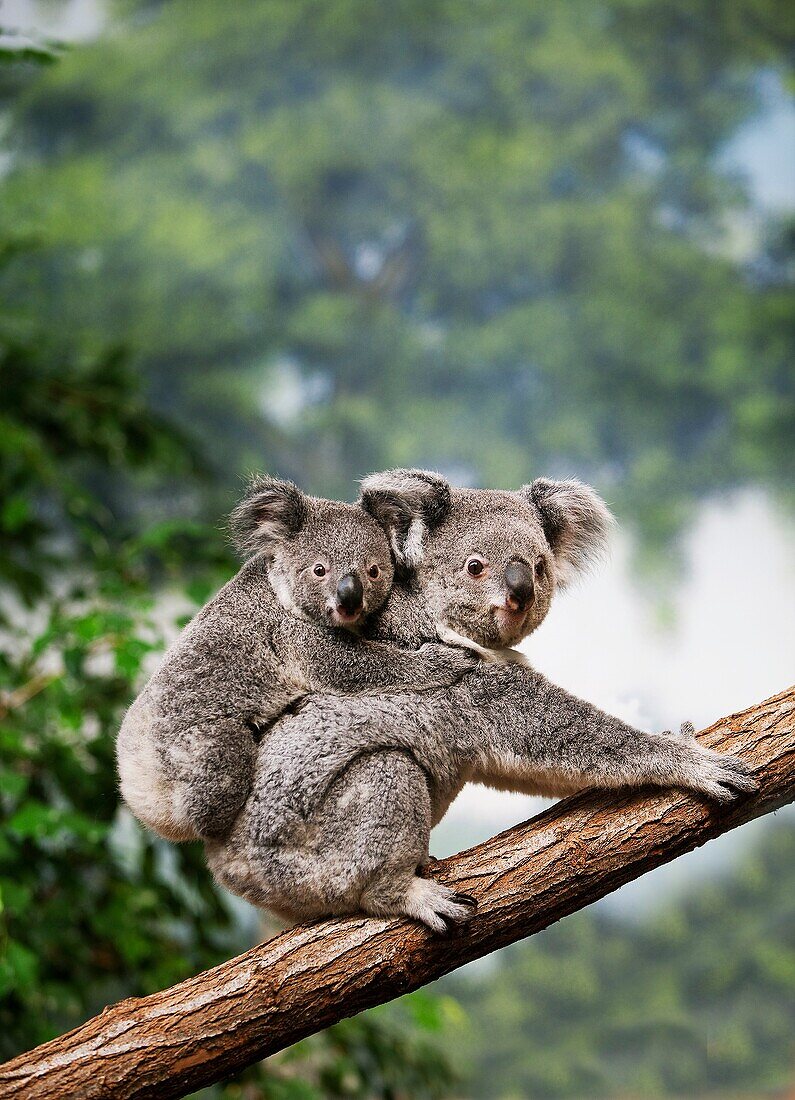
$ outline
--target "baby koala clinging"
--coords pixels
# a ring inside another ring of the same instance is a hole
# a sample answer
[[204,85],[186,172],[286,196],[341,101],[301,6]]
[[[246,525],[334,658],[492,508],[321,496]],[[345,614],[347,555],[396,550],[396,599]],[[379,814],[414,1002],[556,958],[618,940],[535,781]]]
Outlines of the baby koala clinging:
[[359,506],[309,497],[290,482],[257,476],[230,521],[239,548],[250,557],[242,568],[186,627],[126,715],[116,744],[122,795],[136,817],[171,841],[220,837],[229,829],[250,791],[257,744],[267,726],[296,699],[313,690],[349,694],[400,687],[416,690],[449,685],[473,666],[473,658],[461,650],[433,643],[410,651],[356,637],[356,632],[384,603],[392,588],[393,564],[387,536],[379,523]]
[[245,555],[253,557],[262,552],[268,559],[268,580],[281,606],[287,611],[307,621],[358,631],[368,616],[382,607],[392,588],[393,564],[386,536],[358,506],[307,496],[291,483],[258,477],[251,481],[248,494],[231,514],[230,527],[237,546]]

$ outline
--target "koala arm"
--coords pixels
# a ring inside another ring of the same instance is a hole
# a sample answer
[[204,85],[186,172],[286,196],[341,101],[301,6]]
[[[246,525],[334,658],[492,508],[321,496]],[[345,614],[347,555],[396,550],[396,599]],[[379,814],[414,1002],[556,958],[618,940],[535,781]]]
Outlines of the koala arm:
[[552,796],[564,795],[586,787],[609,788],[650,785],[690,788],[724,802],[742,792],[756,790],[756,783],[744,762],[733,756],[717,753],[699,744],[687,722],[678,735],[644,733],[557,686],[527,665],[483,666],[466,678],[477,720],[477,735],[469,741],[467,752],[472,766],[471,779],[499,787]]
[[392,689],[419,691],[451,686],[473,667],[476,661],[472,654],[460,648],[436,643],[426,643],[415,650],[405,649],[389,643],[364,639],[339,631],[331,631],[308,622],[296,621],[291,647],[308,691],[354,694]]

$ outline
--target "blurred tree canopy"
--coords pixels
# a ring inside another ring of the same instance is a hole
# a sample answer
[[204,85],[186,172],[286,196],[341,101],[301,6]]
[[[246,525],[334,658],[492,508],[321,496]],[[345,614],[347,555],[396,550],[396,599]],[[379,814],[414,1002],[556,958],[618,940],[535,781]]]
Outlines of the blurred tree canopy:
[[609,0],[550,4],[535,0],[401,0],[381,6],[360,0],[274,0],[222,6],[210,0],[118,0],[108,35],[44,73],[17,104],[11,137],[15,166],[3,185],[3,218],[20,232],[35,225],[37,246],[6,267],[0,289],[21,324],[43,322],[66,338],[128,347],[157,408],[206,441],[206,456],[227,486],[241,468],[269,466],[325,493],[350,497],[355,477],[388,464],[428,464],[474,483],[515,485],[542,471],[590,475],[654,541],[676,532],[695,496],[745,482],[791,487],[795,431],[787,226],[774,227],[739,259],[728,243],[748,204],[739,183],[718,172],[715,156],[756,107],[759,72],[768,67],[787,75],[795,18],[785,0]]

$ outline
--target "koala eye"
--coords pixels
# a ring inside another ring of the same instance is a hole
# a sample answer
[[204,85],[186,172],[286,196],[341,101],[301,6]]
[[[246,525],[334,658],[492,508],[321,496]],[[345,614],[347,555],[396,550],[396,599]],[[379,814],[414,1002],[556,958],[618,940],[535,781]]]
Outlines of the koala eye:
[[368,575],[371,579],[377,579],[380,574],[380,569],[377,564],[373,564],[367,571]]
[[326,575],[327,571],[326,567],[320,562],[317,562],[313,567],[313,572],[315,576],[319,577],[323,577]]
[[477,578],[483,576],[487,568],[486,564],[480,558],[473,556],[468,559],[466,563],[466,569],[469,574],[470,575]]
[[541,580],[545,575],[546,571],[546,567],[545,563],[543,559],[540,559],[536,562],[534,570],[535,576],[537,580]]

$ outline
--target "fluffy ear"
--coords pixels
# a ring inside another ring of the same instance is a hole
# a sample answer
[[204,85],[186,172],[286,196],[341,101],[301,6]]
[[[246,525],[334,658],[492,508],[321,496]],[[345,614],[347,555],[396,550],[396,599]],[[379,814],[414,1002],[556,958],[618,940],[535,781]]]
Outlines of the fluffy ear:
[[235,545],[246,557],[268,549],[299,531],[306,519],[308,499],[302,491],[291,482],[258,475],[250,479],[246,495],[230,515],[229,525]]
[[536,508],[544,532],[555,559],[560,583],[565,584],[606,551],[608,535],[614,522],[612,515],[603,500],[588,486],[574,479],[561,481],[539,478],[530,485],[523,486],[520,491]]
[[422,559],[426,534],[444,520],[451,506],[451,491],[449,483],[437,474],[423,470],[407,469],[394,469],[370,475],[362,480],[360,505],[375,518],[387,532],[398,564],[410,569],[416,567]]

